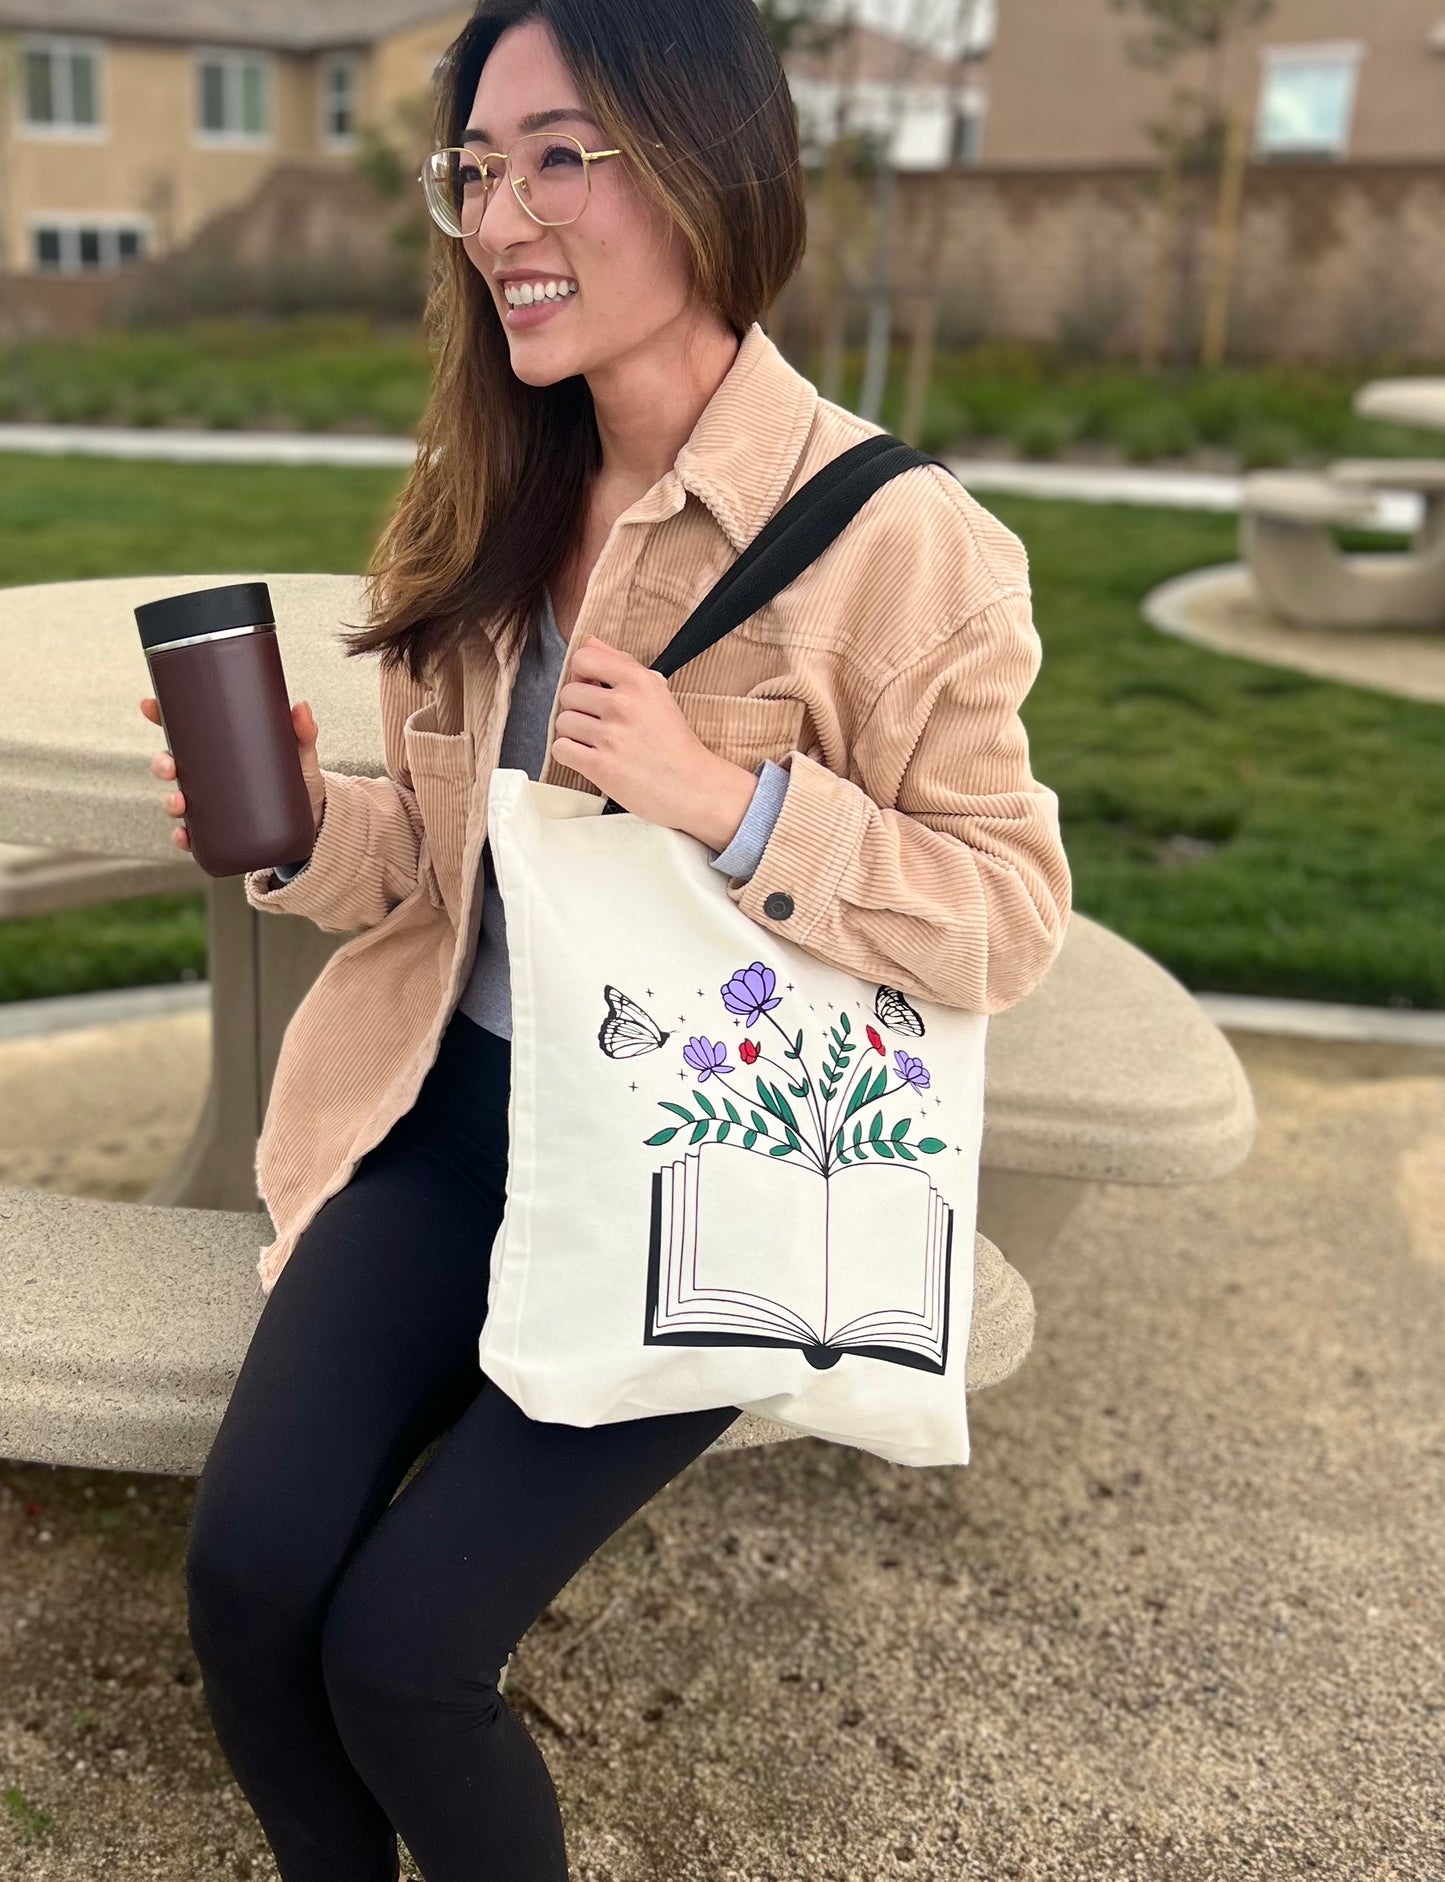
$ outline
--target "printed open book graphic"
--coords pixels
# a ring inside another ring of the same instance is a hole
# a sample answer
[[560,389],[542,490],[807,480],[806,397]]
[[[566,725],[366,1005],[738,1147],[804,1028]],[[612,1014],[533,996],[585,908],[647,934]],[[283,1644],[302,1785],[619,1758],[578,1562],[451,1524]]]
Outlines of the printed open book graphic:
[[806,1165],[759,1158],[730,1143],[709,1143],[663,1167],[653,1177],[645,1340],[651,1344],[796,1346],[819,1369],[834,1365],[846,1351],[938,1373],[946,1371],[953,1216],[925,1170],[853,1164],[823,1176]]

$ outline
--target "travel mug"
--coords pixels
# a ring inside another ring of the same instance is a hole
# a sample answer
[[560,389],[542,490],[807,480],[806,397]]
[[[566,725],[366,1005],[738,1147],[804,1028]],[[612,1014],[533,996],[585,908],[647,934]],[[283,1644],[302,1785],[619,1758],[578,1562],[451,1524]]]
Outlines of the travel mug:
[[207,874],[219,878],[311,856],[317,828],[300,760],[267,583],[234,583],[161,599],[134,610],[185,808],[184,818],[194,859]]

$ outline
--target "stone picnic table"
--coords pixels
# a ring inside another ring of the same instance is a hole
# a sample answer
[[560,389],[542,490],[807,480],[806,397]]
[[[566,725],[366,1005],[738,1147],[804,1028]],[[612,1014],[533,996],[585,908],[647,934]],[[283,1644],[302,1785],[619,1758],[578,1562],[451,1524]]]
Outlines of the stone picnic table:
[[[241,877],[211,879],[184,856],[208,902],[212,1031],[209,1093],[191,1140],[175,1166],[139,1203],[110,1203],[0,1187],[0,1283],[13,1310],[0,1333],[0,1453],[94,1467],[189,1472],[200,1469],[262,1304],[253,1266],[262,1239],[253,1159],[281,1039],[293,1011],[344,936],[249,907]],[[1248,1156],[1256,1130],[1252,1090],[1229,1040],[1179,980],[1135,946],[1075,910],[1058,957],[1033,995],[989,1022],[969,1385],[1005,1378],[1026,1356],[1033,1332],[1032,1298],[1024,1278],[1093,1183],[1192,1183],[1224,1177]],[[337,638],[341,625],[365,620],[360,577],[244,571],[56,583],[0,590],[0,842],[174,865],[164,786],[148,766],[164,735],[141,716],[138,700],[153,690],[132,615],[137,603],[225,582],[266,580],[272,592],[289,695],[313,702],[326,769],[374,777],[384,770],[374,660],[346,658]],[[731,1446],[789,1434],[750,1418]]]

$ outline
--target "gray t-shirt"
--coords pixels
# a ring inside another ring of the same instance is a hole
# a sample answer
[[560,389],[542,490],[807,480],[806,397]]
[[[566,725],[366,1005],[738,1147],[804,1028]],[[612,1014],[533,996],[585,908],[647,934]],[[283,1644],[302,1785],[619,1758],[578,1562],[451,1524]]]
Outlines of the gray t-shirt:
[[[515,679],[498,756],[498,768],[522,770],[537,780],[546,757],[546,733],[567,647],[556,621],[549,593],[539,619],[540,631],[526,640]],[[482,914],[476,953],[457,1008],[477,1025],[504,1038],[511,1038],[510,984],[505,917],[489,843],[483,843],[482,861],[485,877]],[[735,835],[722,852],[708,852],[712,865],[733,879],[747,880],[755,871],[784,803],[789,773],[767,759],[757,769],[760,781]],[[283,882],[298,873],[301,866],[276,865],[274,873]]]

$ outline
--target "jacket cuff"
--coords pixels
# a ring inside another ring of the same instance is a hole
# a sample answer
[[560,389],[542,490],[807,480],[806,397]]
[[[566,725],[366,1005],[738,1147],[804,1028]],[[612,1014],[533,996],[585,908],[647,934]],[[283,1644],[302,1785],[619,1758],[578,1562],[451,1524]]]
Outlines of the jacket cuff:
[[835,897],[840,879],[859,847],[871,803],[863,789],[797,750],[787,753],[787,787],[758,868],[734,898],[740,908],[761,925],[795,942],[803,943]]
[[713,868],[736,879],[747,880],[755,873],[782,809],[788,786],[789,772],[766,758],[756,770],[760,778],[747,809],[732,839],[721,852],[708,851]]
[[244,877],[245,896],[252,906],[262,910],[300,914],[319,921],[346,898],[368,846],[369,828],[368,808],[362,794],[347,790],[348,778],[342,774],[327,774],[325,802],[312,853],[302,866],[290,865],[294,873],[287,879],[274,867],[248,872]]

